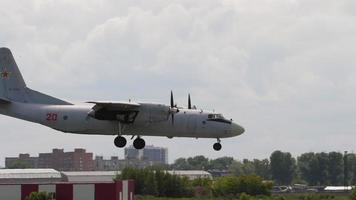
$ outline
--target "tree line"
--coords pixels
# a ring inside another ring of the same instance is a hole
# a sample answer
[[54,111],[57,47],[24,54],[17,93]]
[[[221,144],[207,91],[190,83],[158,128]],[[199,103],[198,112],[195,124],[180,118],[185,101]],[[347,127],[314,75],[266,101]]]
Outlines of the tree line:
[[117,175],[116,180],[120,180],[133,179],[135,182],[135,194],[146,196],[165,197],[176,198],[200,196],[209,197],[219,197],[230,196],[235,197],[243,193],[250,195],[270,195],[270,191],[272,187],[272,183],[268,182],[264,182],[263,178],[256,175],[230,176],[220,177],[216,179],[206,178],[201,178],[190,180],[186,177],[182,177],[177,175],[167,173],[166,171],[156,167],[146,168],[141,169],[137,168],[124,168],[121,173]]
[[345,156],[343,153],[335,152],[324,153],[326,152],[317,153],[311,152],[302,154],[298,157],[294,157],[288,152],[283,152],[278,150],[273,152],[268,159],[254,159],[252,160],[244,159],[240,161],[236,160],[231,157],[223,157],[215,159],[209,159],[203,156],[198,156],[187,158],[180,158],[166,168],[178,170],[199,170],[214,171],[218,170],[223,171],[227,171],[229,174],[238,176],[243,175],[250,175],[254,174],[259,176],[266,180],[273,180],[276,185],[290,185],[295,183],[313,185],[313,186],[326,185],[344,185],[344,178],[346,174],[346,184],[356,185],[356,154],[350,153]]

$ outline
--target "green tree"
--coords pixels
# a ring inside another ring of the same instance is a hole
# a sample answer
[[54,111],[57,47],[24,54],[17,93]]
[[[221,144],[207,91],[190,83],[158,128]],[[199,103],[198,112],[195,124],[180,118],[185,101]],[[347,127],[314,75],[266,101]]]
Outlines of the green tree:
[[270,195],[270,189],[272,188],[272,184],[263,182],[263,180],[261,177],[254,175],[247,175],[245,176],[230,176],[218,178],[214,183],[213,187],[214,195],[217,196],[236,196],[240,194],[245,193],[249,195]]
[[265,179],[266,180],[270,180],[271,178],[271,172],[270,163],[268,159],[259,160],[254,158],[253,163],[255,171],[255,174]]
[[308,153],[305,153],[300,156],[297,158],[298,162],[298,167],[300,174],[301,178],[306,181],[311,185],[315,185],[317,183],[317,179],[315,174],[315,170],[314,166],[315,166],[314,162],[316,161],[315,156],[316,155],[312,152]]
[[230,169],[231,165],[233,164],[234,160],[232,157],[222,157],[215,159],[210,160],[204,156],[200,155],[201,156],[190,157],[186,159],[187,158],[178,158],[170,167],[171,169],[182,170],[226,170]]
[[348,173],[349,183],[352,185],[356,185],[356,155],[352,153],[353,154],[348,154],[347,159],[348,157]]
[[178,158],[178,160],[177,158],[173,164],[172,164],[171,168],[178,170],[191,170],[193,168],[187,161],[187,159],[183,158]]
[[149,195],[156,196],[160,193],[158,193],[157,180],[155,174],[156,173],[152,170],[146,169],[143,170],[144,174],[144,183],[143,192],[142,190],[143,195]]
[[212,188],[213,180],[209,178],[199,178],[192,180],[191,183],[193,187],[194,189],[195,187],[195,191],[199,191],[201,196],[211,196],[212,194]]
[[165,172],[162,172],[164,171],[158,169],[157,171],[156,169],[155,176],[157,187],[158,196],[165,196],[167,192],[166,191],[166,186],[164,185],[165,183]]
[[164,197],[191,197],[193,194],[192,188],[189,181],[186,177],[181,177],[164,172],[159,169],[148,168],[144,169],[125,168],[120,175],[116,176],[116,180],[131,179],[135,180],[135,193],[141,195],[148,195]]
[[329,180],[331,185],[343,185],[343,175],[344,167],[343,154],[338,152],[330,152],[329,155],[329,162],[328,166],[329,176]]
[[130,167],[126,168],[124,168],[121,173],[121,175],[117,175],[116,179],[118,180],[122,180],[131,179],[135,180],[135,193],[138,194],[143,194],[145,183],[143,174],[142,169],[138,169]]
[[350,197],[351,200],[356,200],[356,188],[352,189],[352,191]]
[[318,153],[316,154],[312,152],[308,153],[306,153],[301,155],[298,159],[298,168],[300,172],[301,177],[308,182],[309,185],[324,185],[328,184],[328,169],[329,157],[327,153]]
[[24,161],[20,160],[18,160],[14,161],[10,166],[7,167],[10,169],[26,169],[31,167],[30,164]]
[[276,184],[285,185],[290,185],[293,180],[294,176],[296,172],[296,163],[295,159],[291,156],[291,154],[287,152],[276,151],[271,154],[270,158],[271,168],[271,172],[272,178],[278,183]]
[[243,163],[239,161],[234,160],[231,165],[229,169],[229,170],[233,175],[237,176],[244,175],[244,170]]
[[[242,162],[238,161],[233,161],[230,167],[230,171],[231,171],[233,175],[239,176],[244,175],[249,175],[256,174],[260,175],[265,173],[261,162],[260,164],[257,160],[251,161],[247,159],[244,159]],[[268,169],[267,170],[268,172]]]
[[255,167],[253,162],[247,159],[243,159],[243,163],[242,161],[243,165],[242,167],[243,169],[243,174],[245,175],[249,175],[256,174],[255,171]]
[[216,159],[210,160],[209,169],[218,170],[228,170],[232,164],[234,160],[232,157],[221,157]]
[[327,185],[329,181],[328,178],[329,171],[328,169],[328,165],[330,161],[329,160],[329,155],[327,153],[321,152],[323,153],[317,153],[316,156],[318,164],[318,176],[319,182],[318,180],[318,185]]
[[191,158],[191,157],[187,159],[188,164],[193,167],[192,168],[192,169],[199,170],[204,170],[208,169],[209,165],[209,159],[201,155],[200,156],[196,156]]
[[26,196],[26,200],[51,200],[53,199],[52,194],[50,194],[46,192],[32,192],[27,198]]

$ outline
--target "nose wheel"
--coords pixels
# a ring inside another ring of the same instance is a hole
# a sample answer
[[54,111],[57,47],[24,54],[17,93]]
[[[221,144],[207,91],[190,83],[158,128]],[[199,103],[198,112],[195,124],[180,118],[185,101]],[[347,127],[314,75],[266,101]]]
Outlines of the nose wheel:
[[145,146],[145,140],[139,137],[138,137],[134,140],[133,144],[134,148],[139,149],[143,149]]
[[222,147],[222,145],[220,143],[220,139],[218,138],[216,143],[213,145],[213,149],[216,151],[220,151]]

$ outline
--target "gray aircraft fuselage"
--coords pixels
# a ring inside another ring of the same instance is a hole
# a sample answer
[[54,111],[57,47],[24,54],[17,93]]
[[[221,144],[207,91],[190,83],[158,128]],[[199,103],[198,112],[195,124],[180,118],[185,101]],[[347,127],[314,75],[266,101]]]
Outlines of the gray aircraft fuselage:
[[[71,133],[82,134],[116,135],[126,142],[122,135],[131,135],[139,137],[144,136],[164,136],[169,138],[178,137],[207,138],[216,138],[221,148],[220,142],[220,138],[226,138],[240,135],[245,132],[242,127],[231,120],[226,119],[220,114],[213,112],[192,108],[190,105],[190,95],[188,108],[181,108],[174,105],[173,98],[173,94],[171,94],[171,105],[148,103],[124,102],[89,102],[76,105],[38,92],[27,87],[17,66],[9,49],[5,48],[0,48],[0,114],[1,114],[44,125],[59,131]],[[137,146],[141,148],[143,144]]]

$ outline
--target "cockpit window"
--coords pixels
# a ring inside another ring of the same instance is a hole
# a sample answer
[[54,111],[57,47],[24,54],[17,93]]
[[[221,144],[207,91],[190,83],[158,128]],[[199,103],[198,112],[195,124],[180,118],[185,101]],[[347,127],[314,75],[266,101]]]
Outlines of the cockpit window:
[[218,122],[230,124],[233,122],[230,120],[225,119],[223,115],[221,114],[208,114],[208,119],[206,121]]
[[209,114],[208,117],[208,119],[224,119],[223,115],[221,114]]

